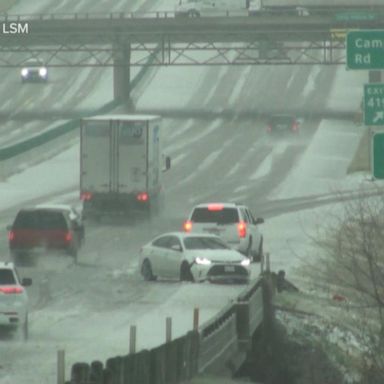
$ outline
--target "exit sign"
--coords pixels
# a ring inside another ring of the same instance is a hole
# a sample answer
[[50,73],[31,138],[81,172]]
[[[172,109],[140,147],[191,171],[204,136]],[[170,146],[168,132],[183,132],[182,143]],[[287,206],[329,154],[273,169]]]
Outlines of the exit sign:
[[384,132],[376,132],[372,137],[372,148],[371,152],[372,154],[372,174],[374,178],[379,179],[384,179]]
[[363,31],[352,31],[348,32],[346,41],[347,57],[347,68],[352,69],[384,69],[384,30],[365,30]]
[[364,85],[364,121],[365,125],[372,126],[380,126],[384,125],[384,83],[371,83]]

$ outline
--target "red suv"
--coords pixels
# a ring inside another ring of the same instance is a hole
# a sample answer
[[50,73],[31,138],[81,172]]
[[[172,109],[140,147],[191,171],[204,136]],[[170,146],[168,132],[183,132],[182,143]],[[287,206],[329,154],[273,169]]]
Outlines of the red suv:
[[57,250],[66,252],[77,259],[78,250],[82,242],[84,234],[84,229],[82,224],[72,218],[68,210],[60,207],[46,207],[48,208],[34,207],[36,208],[23,209],[18,212],[13,224],[8,227],[9,232],[8,234],[9,246],[12,258],[16,262],[18,258],[28,256],[42,250]]

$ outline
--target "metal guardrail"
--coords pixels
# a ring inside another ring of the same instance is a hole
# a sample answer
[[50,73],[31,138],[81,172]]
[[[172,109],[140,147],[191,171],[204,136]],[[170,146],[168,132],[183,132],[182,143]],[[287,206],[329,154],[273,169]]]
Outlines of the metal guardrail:
[[237,314],[235,305],[232,305],[228,308],[226,308],[207,324],[202,327],[200,332],[199,363],[199,373],[206,372],[209,367],[217,363],[217,360],[227,355],[230,355],[237,352],[238,341],[237,328]]
[[[117,383],[164,384],[179,384],[194,377],[199,373],[217,370],[224,367],[227,362],[234,360],[240,354],[244,355],[244,341],[251,343],[253,332],[248,331],[257,329],[262,323],[263,317],[254,316],[255,302],[259,302],[261,306],[265,305],[263,301],[258,301],[259,296],[264,296],[262,291],[266,285],[263,281],[271,277],[268,273],[259,279],[242,295],[235,301],[229,304],[216,316],[201,326],[198,330],[192,331],[181,337],[149,350],[145,350],[123,356],[112,357],[106,361],[105,366],[99,361],[88,363],[75,363],[72,367],[71,378],[65,384],[113,384]],[[58,382],[65,382],[58,378]]]

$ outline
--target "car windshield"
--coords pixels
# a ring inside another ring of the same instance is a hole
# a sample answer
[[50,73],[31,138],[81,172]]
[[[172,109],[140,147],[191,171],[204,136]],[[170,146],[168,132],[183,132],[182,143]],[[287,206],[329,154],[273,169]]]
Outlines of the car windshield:
[[13,273],[12,270],[8,269],[0,269],[0,285],[12,285],[16,284],[16,281]]
[[237,223],[239,220],[238,212],[236,208],[225,208],[218,210],[210,210],[207,208],[200,207],[202,208],[196,208],[192,214],[191,221],[197,223],[209,223],[226,224],[230,224]]
[[24,63],[24,66],[29,67],[40,67],[44,65],[42,61],[38,60],[29,60]]
[[275,116],[271,117],[270,122],[274,124],[288,124],[292,122],[293,118],[292,116],[286,115],[278,115],[280,116]]
[[66,222],[62,213],[48,210],[38,210],[34,211],[23,211],[18,214],[15,220],[13,228],[16,229],[57,229],[66,230],[67,226]]
[[189,237],[184,239],[184,244],[185,248],[189,250],[208,249],[228,249],[229,247],[221,240],[217,238],[209,237]]

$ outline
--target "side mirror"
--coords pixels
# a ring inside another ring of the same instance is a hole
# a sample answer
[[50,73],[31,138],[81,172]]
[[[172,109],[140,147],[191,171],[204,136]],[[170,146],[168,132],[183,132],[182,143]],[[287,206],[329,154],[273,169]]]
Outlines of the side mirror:
[[27,286],[31,286],[32,284],[32,279],[30,278],[23,278],[21,283],[23,287],[24,286],[27,287]]
[[254,220],[254,224],[260,224],[264,223],[264,219],[262,218],[258,218]]
[[73,223],[73,227],[75,231],[80,231],[84,228],[82,228],[83,226],[76,221],[74,222]]

